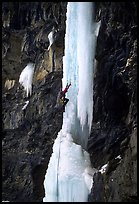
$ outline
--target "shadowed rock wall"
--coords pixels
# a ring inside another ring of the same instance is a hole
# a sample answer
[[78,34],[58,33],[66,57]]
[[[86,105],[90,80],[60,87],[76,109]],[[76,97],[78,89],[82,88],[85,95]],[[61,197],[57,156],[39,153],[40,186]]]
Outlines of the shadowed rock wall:
[[137,201],[137,6],[135,2],[105,2],[103,3],[99,3],[98,8],[98,14],[96,18],[101,19],[101,25],[97,43],[96,57],[97,65],[95,72],[94,87],[94,114],[93,118],[92,131],[88,144],[88,150],[91,156],[92,165],[98,169],[100,169],[104,164],[108,165],[104,174],[96,173],[94,177],[94,186],[89,197],[89,202],[126,202]]
[[[2,15],[3,19],[2,36],[3,41],[2,48],[2,80],[3,84],[2,107],[3,122],[2,155],[2,173],[3,177],[2,186],[2,199],[14,202],[42,202],[44,195],[44,190],[43,183],[45,174],[52,151],[52,147],[55,139],[62,126],[63,112],[55,107],[58,93],[62,86],[62,79],[63,75],[62,70],[62,60],[64,49],[65,21],[66,9],[66,2],[61,2],[57,3],[51,2],[3,2],[2,7]],[[33,91],[31,96],[27,98],[25,92],[18,81],[21,72],[29,61],[35,63],[35,71],[33,81]],[[49,45],[48,36],[49,33],[52,29],[54,25],[55,30],[54,37],[54,42],[49,52],[47,49]],[[30,101],[25,110],[23,110],[26,101]]]

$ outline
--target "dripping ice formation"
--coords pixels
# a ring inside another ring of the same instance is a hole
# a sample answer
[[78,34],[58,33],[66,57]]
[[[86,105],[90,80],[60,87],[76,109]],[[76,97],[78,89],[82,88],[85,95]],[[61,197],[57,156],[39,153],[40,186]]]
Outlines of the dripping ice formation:
[[47,50],[49,51],[50,48],[54,41],[54,26],[52,30],[48,35],[49,42],[49,46]]
[[65,36],[65,55],[63,58],[63,78],[62,83],[64,88],[67,82],[71,82],[71,86],[68,91],[67,96],[69,100],[63,115],[63,123],[62,128],[58,134],[53,146],[53,150],[46,173],[44,183],[45,193],[45,197],[43,198],[43,202],[86,202],[93,183],[93,175],[97,169],[91,168],[89,154],[85,151],[91,128],[93,111],[93,72],[95,48],[98,30],[100,25],[93,22],[93,2],[68,2],[67,7],[66,33]]
[[93,70],[96,40],[99,31],[100,23],[93,22],[93,2],[74,2],[73,4],[69,3],[67,7],[67,20],[66,24],[65,47],[65,55],[63,59],[63,87],[65,87],[67,82],[71,82],[72,85],[68,91],[67,95],[70,100],[70,102],[67,107],[64,116],[64,118],[70,118],[71,112],[73,113],[72,122],[69,119],[69,123],[67,123],[67,120],[63,120],[63,124],[64,128],[69,128],[73,138],[76,143],[81,144],[85,149],[86,147],[88,138],[91,130],[93,111]]
[[27,65],[22,71],[19,78],[19,83],[23,86],[25,91],[26,91],[27,97],[28,97],[30,93],[30,97],[32,93],[32,83],[34,71],[35,65],[32,63],[28,63]]

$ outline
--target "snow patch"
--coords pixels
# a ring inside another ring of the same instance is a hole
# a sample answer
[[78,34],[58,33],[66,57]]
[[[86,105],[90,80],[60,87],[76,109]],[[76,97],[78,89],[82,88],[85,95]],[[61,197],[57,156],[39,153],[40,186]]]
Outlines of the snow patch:
[[114,159],[121,159],[121,156],[119,155]]
[[108,164],[104,164],[106,165],[103,165],[99,171],[100,173],[101,171],[101,174],[105,173],[105,172],[107,168]]
[[29,100],[27,101],[25,101],[25,105],[23,106],[22,110],[26,109],[27,105],[29,104]]

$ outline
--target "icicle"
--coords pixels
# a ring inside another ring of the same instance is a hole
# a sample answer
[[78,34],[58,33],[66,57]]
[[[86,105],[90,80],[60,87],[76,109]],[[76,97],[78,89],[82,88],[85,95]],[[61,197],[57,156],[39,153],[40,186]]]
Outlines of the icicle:
[[54,26],[52,30],[48,35],[49,42],[49,46],[47,50],[49,51],[50,48],[54,41]]
[[23,86],[25,91],[26,91],[27,97],[28,97],[30,93],[30,97],[32,93],[32,83],[34,71],[35,65],[32,63],[28,63],[28,64],[23,70],[20,75],[19,79],[19,83]]

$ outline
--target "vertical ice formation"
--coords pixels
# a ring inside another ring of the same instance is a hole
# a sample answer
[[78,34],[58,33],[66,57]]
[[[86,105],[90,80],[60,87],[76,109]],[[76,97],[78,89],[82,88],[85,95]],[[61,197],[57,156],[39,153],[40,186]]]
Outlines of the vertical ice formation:
[[61,131],[58,134],[53,147],[53,152],[50,159],[44,182],[45,193],[44,202],[86,202],[93,183],[93,175],[96,170],[92,168],[89,155],[84,149],[86,146],[92,123],[93,105],[93,73],[96,38],[98,32],[96,24],[93,21],[93,2],[68,2],[67,9],[66,31],[65,38],[65,55],[63,58],[63,87],[65,87],[67,82],[71,82],[71,86],[67,94],[69,101],[66,106],[63,118],[63,123]]
[[80,3],[74,2],[76,3],[69,3],[67,8],[67,19],[65,39],[65,55],[63,58],[63,71],[64,75],[63,80],[63,88],[67,82],[71,82],[72,85],[70,89],[67,94],[67,97],[71,100],[66,108],[66,111],[64,115],[65,118],[71,118],[72,114],[72,122],[70,119],[68,124],[66,120],[63,121],[63,126],[66,126],[70,131],[73,136],[74,140],[79,144],[86,148],[88,138],[91,130],[93,111],[93,75],[95,63],[94,64],[95,57],[95,53],[96,41],[100,26],[100,22],[97,23],[93,21],[93,16],[94,10],[93,12],[94,7],[92,2],[78,2]]
[[[100,21],[99,23],[94,22],[93,18],[95,17],[93,16],[94,10],[93,3],[87,2],[82,2],[79,4],[78,13],[77,38],[78,40],[77,43],[77,61],[79,69],[79,81],[78,102],[78,118],[80,119],[80,123],[83,131],[84,130],[86,129],[85,134],[87,138],[83,140],[87,140],[91,130],[93,113],[93,78],[95,53],[96,41],[99,30],[100,25]],[[88,130],[87,130],[87,126],[88,126]]]

